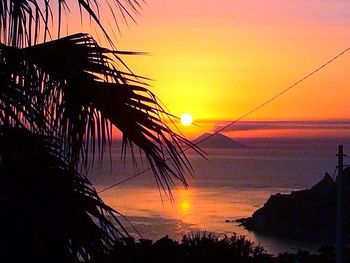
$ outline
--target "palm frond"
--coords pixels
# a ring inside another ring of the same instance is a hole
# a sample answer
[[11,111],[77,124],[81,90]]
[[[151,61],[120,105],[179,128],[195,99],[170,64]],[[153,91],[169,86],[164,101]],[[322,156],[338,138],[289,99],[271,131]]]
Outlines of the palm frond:
[[[172,131],[162,118],[171,116],[159,104],[156,97],[148,88],[147,79],[133,74],[121,59],[120,55],[131,55],[137,53],[116,51],[100,15],[101,0],[57,0],[55,9],[52,0],[2,0],[0,4],[0,152],[2,159],[0,166],[0,176],[6,188],[0,194],[0,206],[5,216],[0,217],[1,234],[0,245],[9,256],[17,255],[14,261],[53,262],[76,262],[81,261],[98,262],[110,249],[116,238],[126,233],[116,216],[117,212],[103,203],[85,176],[90,156],[93,160],[96,152],[102,160],[105,143],[111,143],[113,125],[123,133],[123,150],[128,145],[132,150],[135,145],[143,151],[159,185],[164,189],[169,189],[174,177],[186,185],[184,171],[192,169],[183,151],[184,145],[196,149],[193,144]],[[78,34],[60,38],[62,13],[69,11],[73,3],[78,4],[82,16],[85,12],[105,35],[112,49],[102,47],[88,34]],[[105,0],[117,25],[117,13],[125,20],[132,18],[140,8],[139,0]],[[60,39],[55,40],[52,31],[56,22]],[[1,252],[0,261],[4,258]]]
[[119,29],[118,18],[121,17],[125,22],[129,19],[134,20],[134,15],[137,14],[141,6],[138,0],[77,0],[73,1],[61,0],[49,1],[51,0],[2,0],[0,3],[0,42],[15,47],[24,47],[34,45],[40,41],[45,42],[54,38],[52,28],[57,27],[57,38],[59,38],[61,33],[62,16],[63,12],[69,14],[71,9],[78,6],[82,17],[85,12],[98,27],[112,46],[113,44],[105,25],[109,25],[111,31],[114,33],[111,25],[100,16],[100,5],[109,6],[109,16],[113,18],[115,24]]
[[[185,179],[183,175],[183,165],[190,167],[188,162],[181,149],[181,144],[191,145],[188,141],[174,133],[162,120],[161,115],[167,114],[158,103],[154,94],[149,91],[146,87],[139,84],[139,79],[127,72],[117,69],[117,64],[109,57],[112,53],[117,56],[115,52],[100,47],[90,36],[83,34],[78,34],[30,48],[25,50],[27,57],[40,68],[55,79],[60,79],[63,84],[58,87],[62,100],[57,106],[59,110],[55,120],[61,124],[56,127],[62,127],[59,134],[65,134],[65,140],[77,150],[72,154],[78,154],[78,148],[84,141],[93,146],[95,139],[99,142],[111,138],[111,129],[107,129],[111,122],[124,134],[124,143],[134,143],[143,150],[161,186],[168,188],[172,175],[185,184]],[[165,161],[170,159],[170,165]]]
[[3,113],[0,123],[2,125],[6,124],[9,127],[17,126],[22,127],[26,127],[33,131],[44,133],[44,130],[48,131],[48,127],[45,116],[43,114],[43,106],[39,98],[41,97],[40,77],[33,65],[27,65],[23,59],[21,51],[16,48],[10,47],[0,44],[0,108]]
[[99,153],[103,153],[103,144],[112,138],[110,125],[114,125],[123,133],[124,145],[130,145],[134,144],[143,150],[160,186],[168,190],[174,176],[185,185],[184,168],[191,171],[191,167],[182,150],[183,145],[194,147],[191,143],[171,130],[163,120],[163,116],[169,116],[158,103],[155,95],[148,90],[141,77],[135,76],[127,71],[119,70],[121,60],[117,52],[99,46],[90,35],[78,34],[19,50],[14,49],[19,58],[20,64],[25,66],[22,71],[12,75],[12,79],[20,79],[29,74],[34,82],[40,83],[36,101],[40,98],[41,103],[33,104],[36,110],[43,111],[46,119],[44,123],[50,126],[50,132],[61,139],[73,160],[82,160],[82,164],[86,168],[90,148],[94,153],[96,145]]
[[115,211],[104,203],[98,196],[96,191],[85,177],[79,175],[70,167],[69,163],[60,157],[60,141],[51,137],[36,135],[23,128],[12,128],[8,129],[3,127],[0,133],[0,152],[3,160],[0,169],[0,175],[5,187],[1,192],[0,205],[2,209],[2,216],[0,220],[0,225],[2,236],[0,242],[4,241],[7,244],[1,244],[2,250],[0,259],[9,258],[14,262],[77,262],[81,260],[96,262],[110,250],[116,238],[126,236],[126,232],[115,215]]

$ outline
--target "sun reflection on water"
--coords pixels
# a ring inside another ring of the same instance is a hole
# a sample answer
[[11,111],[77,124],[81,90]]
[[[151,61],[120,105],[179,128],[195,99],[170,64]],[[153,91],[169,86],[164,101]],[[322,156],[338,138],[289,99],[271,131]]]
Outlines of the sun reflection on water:
[[193,212],[193,190],[191,189],[179,189],[176,191],[177,199],[177,207],[179,214],[183,216],[188,215],[192,212]]

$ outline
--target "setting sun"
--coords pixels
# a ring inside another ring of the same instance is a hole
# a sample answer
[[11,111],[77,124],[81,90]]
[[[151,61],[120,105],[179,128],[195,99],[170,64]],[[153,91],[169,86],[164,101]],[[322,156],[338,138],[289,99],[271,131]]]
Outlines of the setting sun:
[[187,126],[191,124],[193,120],[192,116],[188,113],[184,113],[181,117],[181,123],[185,126]]
[[190,210],[190,204],[188,200],[183,200],[180,205],[181,212],[186,212]]

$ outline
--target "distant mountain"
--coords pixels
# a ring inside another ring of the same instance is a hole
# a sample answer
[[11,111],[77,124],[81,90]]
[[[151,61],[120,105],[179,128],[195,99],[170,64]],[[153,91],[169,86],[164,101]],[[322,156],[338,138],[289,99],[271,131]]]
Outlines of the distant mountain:
[[[234,148],[246,148],[248,147],[232,139],[231,138],[220,133],[216,134],[209,138],[208,137],[213,135],[209,133],[205,133],[194,140],[191,142],[196,143],[202,142],[199,144],[199,147],[204,148],[225,148],[225,149],[229,148],[233,149]],[[206,138],[208,138],[209,139],[203,140]],[[203,142],[200,141],[204,140]]]

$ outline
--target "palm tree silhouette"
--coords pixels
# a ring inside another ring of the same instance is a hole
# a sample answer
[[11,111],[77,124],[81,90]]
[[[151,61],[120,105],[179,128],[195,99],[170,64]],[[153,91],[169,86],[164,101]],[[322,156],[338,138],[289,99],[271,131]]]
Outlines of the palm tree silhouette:
[[[0,4],[0,146],[2,160],[0,170],[1,181],[0,202],[1,213],[0,262],[76,262],[80,261],[99,262],[111,248],[115,239],[127,233],[116,217],[117,212],[103,202],[87,178],[89,163],[96,159],[102,160],[104,148],[111,143],[113,125],[123,133],[123,148],[135,145],[143,151],[160,187],[167,191],[176,178],[186,185],[184,169],[192,170],[182,149],[183,145],[194,147],[191,143],[171,130],[163,119],[171,116],[159,104],[154,94],[147,89],[146,79],[130,72],[119,56],[133,53],[117,51],[99,17],[100,0],[57,1],[43,0],[2,0]],[[102,47],[90,35],[82,33],[61,37],[61,19],[63,11],[67,13],[73,3],[78,5],[82,13],[86,12],[100,29],[110,44],[110,48]],[[125,20],[140,8],[137,0],[105,0],[110,8],[113,3],[118,9]],[[52,30],[55,21],[57,27],[56,38]]]

